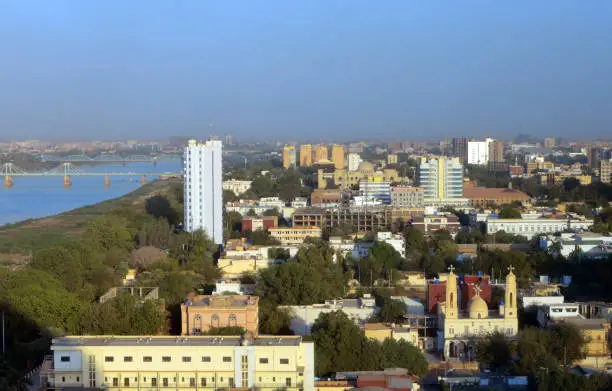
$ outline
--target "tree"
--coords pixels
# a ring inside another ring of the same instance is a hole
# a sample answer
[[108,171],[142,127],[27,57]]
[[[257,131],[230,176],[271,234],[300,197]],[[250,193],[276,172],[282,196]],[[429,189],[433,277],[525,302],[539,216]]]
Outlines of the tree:
[[521,215],[520,211],[516,208],[510,205],[505,205],[501,207],[500,214],[499,213],[500,218],[511,219],[520,219]]
[[407,313],[407,309],[405,304],[398,300],[388,298],[384,300],[384,303],[381,309],[380,316],[383,322],[387,322],[394,323],[402,321],[404,317]]
[[477,343],[476,355],[478,362],[487,363],[493,370],[501,372],[507,372],[512,367],[513,361],[513,347],[508,339],[501,332],[495,332],[488,335]]
[[129,250],[133,248],[134,242],[132,234],[126,229],[127,221],[120,217],[111,215],[103,215],[93,220],[87,224],[85,232],[85,239],[89,245],[106,250],[114,248]]
[[224,203],[231,202],[235,202],[239,200],[239,197],[231,190],[223,190],[222,194],[222,198]]
[[267,197],[274,196],[275,194],[274,184],[268,177],[264,176],[258,176],[252,181],[251,185],[251,189],[257,197]]

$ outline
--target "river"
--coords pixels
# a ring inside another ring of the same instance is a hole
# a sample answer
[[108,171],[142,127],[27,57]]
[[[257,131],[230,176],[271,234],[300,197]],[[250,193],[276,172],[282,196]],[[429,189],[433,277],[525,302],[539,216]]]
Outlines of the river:
[[[104,176],[71,176],[72,186],[68,188],[63,188],[63,178],[59,176],[39,177],[25,177],[17,176],[13,178],[14,186],[10,188],[0,187],[0,226],[28,219],[45,217],[122,196],[140,187],[141,174],[135,176],[119,176],[111,177],[111,184],[108,188],[104,186]],[[83,171],[100,173],[109,172],[149,172],[154,173],[177,172],[182,171],[182,163],[179,159],[169,161],[159,161],[155,167],[152,163],[128,163],[124,166],[120,164],[82,165],[78,167]],[[146,176],[147,181],[151,181],[159,177],[158,175]]]

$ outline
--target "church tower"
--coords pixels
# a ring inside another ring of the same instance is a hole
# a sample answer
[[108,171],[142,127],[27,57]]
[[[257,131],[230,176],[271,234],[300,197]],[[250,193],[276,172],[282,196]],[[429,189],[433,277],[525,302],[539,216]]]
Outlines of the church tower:
[[506,278],[505,296],[505,300],[504,317],[507,319],[516,319],[518,310],[516,303],[516,292],[517,288],[516,281],[516,277],[513,272],[514,268],[513,266],[508,267],[509,272]]
[[457,287],[457,278],[454,272],[454,266],[451,265],[449,268],[450,272],[446,284],[446,308],[445,319],[458,319],[458,300],[457,296],[458,292]]

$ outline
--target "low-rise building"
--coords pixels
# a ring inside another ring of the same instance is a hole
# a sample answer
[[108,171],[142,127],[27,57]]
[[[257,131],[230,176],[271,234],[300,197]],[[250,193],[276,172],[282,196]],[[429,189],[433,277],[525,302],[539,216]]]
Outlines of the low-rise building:
[[567,233],[563,233],[559,236],[548,235],[540,239],[540,248],[548,250],[555,254],[559,254],[567,258],[574,253],[585,258],[604,258],[612,255],[612,236],[597,233],[587,232],[579,234]]
[[403,257],[405,257],[405,239],[403,235],[399,234],[394,234],[391,232],[377,232],[376,240],[390,245]]
[[247,284],[243,283],[239,280],[235,279],[219,279],[215,284],[215,288],[212,294],[215,295],[225,295],[229,294],[240,295],[250,295],[254,293],[255,288],[255,284]]
[[259,296],[233,295],[198,295],[191,293],[183,304],[181,304],[181,335],[201,335],[208,332],[211,328],[230,327],[241,327],[257,336],[258,332],[258,308]]
[[512,234],[524,236],[528,239],[541,234],[561,232],[568,230],[575,231],[588,230],[593,224],[593,220],[585,218],[584,216],[554,216],[527,217],[523,214],[523,218],[516,219],[496,218],[488,218],[486,223],[487,229],[487,234],[494,234],[501,231]]
[[511,204],[517,202],[523,203],[528,201],[530,197],[525,193],[515,189],[509,188],[484,188],[480,187],[464,186],[463,196],[469,200],[471,206],[477,208],[489,207],[495,205]]
[[414,346],[418,346],[419,335],[417,329],[411,329],[409,325],[405,325],[384,323],[366,323],[363,327],[364,333],[366,337],[382,342],[386,339],[401,340],[412,343]]
[[367,198],[372,197],[378,200],[383,204],[391,204],[391,183],[389,182],[362,180],[359,183],[359,194]]
[[327,313],[340,310],[344,313],[357,324],[361,326],[380,311],[380,308],[376,306],[375,299],[368,295],[364,295],[364,298],[352,299],[328,300],[322,304],[286,306],[280,306],[279,308],[287,309],[291,313],[292,317],[290,326],[291,330],[297,335],[310,335],[312,327],[315,321],[321,313]]
[[322,234],[321,228],[315,227],[304,228],[292,227],[286,227],[282,228],[273,228],[269,229],[270,234],[272,238],[276,239],[283,245],[302,245],[307,238],[321,238]]
[[414,217],[411,223],[413,227],[422,231],[426,234],[432,233],[438,230],[448,230],[453,237],[460,229],[461,227],[458,217],[456,215],[448,213],[438,213],[438,214],[419,216]]
[[255,217],[247,216],[243,218],[241,228],[243,232],[248,230],[253,231],[274,228],[278,226],[278,216],[269,216]]
[[250,189],[252,181],[242,180],[227,180],[222,182],[222,189],[231,191],[238,196],[244,193]]
[[394,186],[391,191],[391,204],[395,207],[422,207],[424,204],[424,187],[406,186]]
[[339,189],[323,189],[319,188],[313,190],[310,197],[312,206],[319,206],[321,207],[334,206],[340,203],[342,199],[342,191]]
[[255,338],[246,336],[194,336],[186,337],[164,336],[69,336],[53,339],[51,347],[52,355],[45,362],[41,370],[41,381],[57,389],[103,389],[108,391],[143,390],[177,390],[232,389],[237,388],[267,390],[285,389],[295,391],[301,390],[314,391],[314,344],[295,336],[268,336]]

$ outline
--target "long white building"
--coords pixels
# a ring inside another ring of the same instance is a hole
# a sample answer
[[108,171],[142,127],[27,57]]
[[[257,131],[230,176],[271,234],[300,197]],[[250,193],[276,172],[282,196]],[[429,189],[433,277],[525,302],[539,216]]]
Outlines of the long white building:
[[494,140],[490,139],[486,139],[485,141],[469,141],[467,147],[467,163],[475,165],[486,165],[489,161],[490,143]]
[[512,234],[524,236],[528,239],[541,234],[550,234],[558,232],[563,232],[567,230],[574,231],[588,230],[593,224],[593,219],[587,219],[582,216],[574,218],[569,217],[565,218],[548,218],[544,217],[512,219],[502,218],[488,218],[486,223],[487,227],[487,234],[491,235],[501,231]]
[[218,244],[222,244],[223,236],[222,163],[222,142],[218,140],[209,140],[204,143],[199,143],[195,140],[189,140],[188,146],[184,148],[183,160],[184,164],[184,226],[186,231],[191,232],[202,230]]

